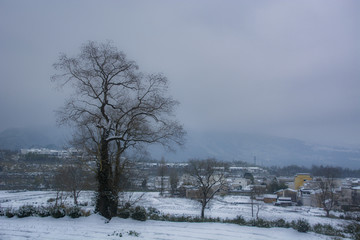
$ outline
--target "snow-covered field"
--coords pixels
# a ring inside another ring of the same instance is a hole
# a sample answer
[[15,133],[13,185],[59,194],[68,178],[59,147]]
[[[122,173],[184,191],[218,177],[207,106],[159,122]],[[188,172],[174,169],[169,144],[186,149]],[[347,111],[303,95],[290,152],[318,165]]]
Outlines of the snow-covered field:
[[[306,239],[309,240],[328,239],[327,237],[311,233],[300,233],[292,229],[270,228],[272,229],[239,226],[234,224],[208,223],[181,223],[154,221],[141,222],[129,219],[114,218],[109,223],[105,223],[104,219],[97,215],[93,215],[86,218],[73,219],[66,217],[61,219],[33,217],[19,219],[15,218],[10,219],[3,217],[0,218],[0,239],[7,239],[11,240],[24,239],[84,239],[88,240],[97,239],[149,239],[168,240],[172,239],[177,240],[203,239],[210,240],[237,240],[241,239],[254,240]],[[137,237],[130,235],[130,231],[134,231],[140,235]],[[122,234],[122,238],[119,238],[119,234]]]
[[[118,239],[121,234],[123,239],[241,239],[329,239],[329,237],[312,233],[300,233],[292,229],[274,228],[269,229],[240,226],[234,224],[212,223],[182,223],[151,221],[142,222],[126,219],[114,218],[108,223],[100,216],[94,214],[89,217],[74,219],[68,217],[57,219],[50,217],[42,218],[38,217],[18,218],[0,217],[0,239],[101,239]],[[282,218],[288,221],[295,220],[302,218],[308,220],[311,224],[322,223],[328,223],[336,227],[346,224],[346,220],[324,218],[324,212],[320,209],[313,209],[306,207],[276,207],[272,205],[264,204],[260,206],[259,217],[269,220],[274,220]],[[155,207],[165,214],[200,216],[200,203],[188,199],[160,197],[158,193],[145,193],[136,204],[147,207]],[[241,196],[228,196],[215,198],[204,214],[209,217],[234,218],[239,215],[247,219],[251,219],[251,205],[242,203],[249,203],[249,198]],[[11,207],[16,208],[25,204],[38,205],[47,205],[47,199],[56,197],[54,192],[34,191],[18,192],[0,191],[0,207],[5,208]],[[93,192],[83,192],[80,196],[80,203],[88,202],[87,209],[92,209],[91,202]],[[137,199],[142,193],[134,193],[126,197],[132,200]],[[140,236],[134,236],[136,231]],[[255,214],[258,209],[254,207]],[[68,198],[69,203],[73,200]]]

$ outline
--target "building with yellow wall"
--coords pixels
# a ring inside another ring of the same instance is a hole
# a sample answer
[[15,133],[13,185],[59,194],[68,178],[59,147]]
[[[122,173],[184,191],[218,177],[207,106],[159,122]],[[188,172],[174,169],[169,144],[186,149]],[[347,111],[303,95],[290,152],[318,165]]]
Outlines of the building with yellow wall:
[[295,177],[294,182],[295,190],[297,190],[301,188],[303,186],[306,181],[308,181],[312,180],[312,178],[310,174],[306,173],[298,173]]

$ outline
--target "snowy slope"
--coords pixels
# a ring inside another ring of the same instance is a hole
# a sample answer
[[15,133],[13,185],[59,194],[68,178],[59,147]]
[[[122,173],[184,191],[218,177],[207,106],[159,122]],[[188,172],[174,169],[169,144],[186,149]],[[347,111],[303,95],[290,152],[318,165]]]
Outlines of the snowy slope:
[[[178,223],[154,221],[141,222],[114,218],[107,225],[104,218],[96,215],[75,219],[67,217],[61,219],[33,217],[20,219],[16,217],[12,218],[0,217],[0,239],[116,239],[120,237],[115,234],[122,234],[124,239],[251,239],[327,239],[326,237],[312,233],[299,233],[292,229],[275,228],[269,229],[239,226],[234,224],[208,223]],[[270,204],[260,204],[259,217],[270,220],[274,220],[282,218],[288,221],[304,218],[312,224],[325,223],[338,227],[347,223],[345,220],[324,218],[324,210],[305,207],[276,207]],[[200,206],[198,202],[190,199],[160,197],[158,193],[153,192],[144,194],[136,204],[147,207],[155,207],[165,214],[200,216]],[[224,197],[216,197],[204,214],[209,217],[232,218],[241,215],[247,219],[251,219],[251,206],[248,197],[240,196],[228,196]],[[0,206],[16,208],[25,204],[38,205],[46,205],[49,198],[55,197],[55,192],[36,191],[18,192],[0,191]],[[80,196],[80,203],[89,202],[87,209],[94,209],[90,205],[93,192],[83,192]],[[144,193],[132,193],[125,196],[133,201]],[[128,231],[135,231],[141,234],[138,238],[127,235]],[[68,197],[67,202],[71,204],[72,199]]]

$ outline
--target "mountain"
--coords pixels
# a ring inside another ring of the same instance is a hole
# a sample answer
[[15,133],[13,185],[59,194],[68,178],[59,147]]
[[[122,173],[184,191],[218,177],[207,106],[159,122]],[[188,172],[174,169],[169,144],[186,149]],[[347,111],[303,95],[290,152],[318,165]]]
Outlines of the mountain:
[[[253,164],[256,156],[256,164],[266,166],[285,166],[294,164],[307,167],[314,165],[325,165],[338,166],[352,168],[360,168],[360,149],[354,149],[310,144],[299,140],[279,137],[264,135],[237,133],[188,131],[186,145],[182,148],[178,148],[176,152],[166,152],[161,146],[152,146],[147,149],[153,159],[159,159],[163,156],[167,162],[183,162],[193,158],[197,158],[201,159],[210,157],[225,161],[243,161]],[[8,149],[17,150],[23,148],[39,147],[58,148],[62,148],[71,134],[69,130],[49,126],[47,127],[39,127],[8,129],[0,133],[0,149]]]
[[51,126],[40,126],[38,127],[16,128],[7,129],[0,133],[0,149],[18,150],[22,148],[45,147],[55,149],[60,149],[66,144],[66,140],[70,134],[68,130]]
[[206,132],[193,132],[188,132],[187,143],[183,149],[178,149],[175,153],[169,152],[165,152],[162,148],[157,146],[149,148],[149,151],[154,158],[159,159],[163,157],[168,161],[186,161],[192,158],[206,158],[211,157],[225,161],[242,161],[252,163],[256,160],[256,164],[266,166],[285,166],[294,164],[309,167],[312,165],[328,165],[354,168],[360,168],[360,149],[355,149],[309,144],[303,141],[293,139],[263,135],[236,133],[222,133],[216,132],[212,133]]

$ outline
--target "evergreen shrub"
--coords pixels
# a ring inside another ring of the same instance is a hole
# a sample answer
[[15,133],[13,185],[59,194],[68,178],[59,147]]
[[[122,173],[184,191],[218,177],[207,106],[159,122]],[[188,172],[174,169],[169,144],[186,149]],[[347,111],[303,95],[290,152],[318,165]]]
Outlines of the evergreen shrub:
[[294,230],[295,229],[299,232],[304,232],[304,233],[308,232],[311,228],[311,227],[307,220],[303,219],[298,219],[294,224],[293,222],[294,226]]
[[131,218],[135,220],[144,221],[146,221],[147,217],[147,215],[146,211],[144,207],[137,206],[134,211],[131,215]]
[[30,205],[26,205],[19,207],[19,209],[15,212],[16,216],[19,216],[17,217],[22,218],[36,215],[36,211],[37,212],[34,206]]

